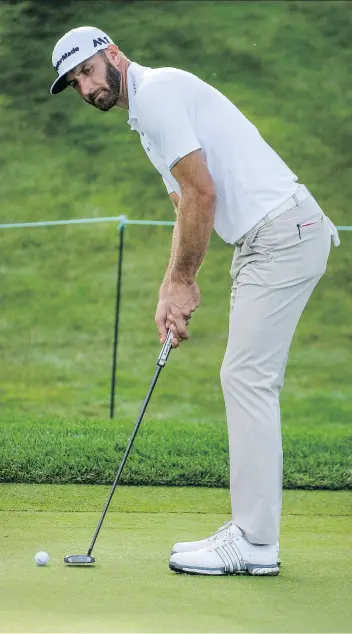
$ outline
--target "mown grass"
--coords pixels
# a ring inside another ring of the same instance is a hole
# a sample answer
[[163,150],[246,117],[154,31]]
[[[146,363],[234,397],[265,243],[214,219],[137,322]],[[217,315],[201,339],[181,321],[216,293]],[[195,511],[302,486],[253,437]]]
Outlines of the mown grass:
[[[59,8],[54,4],[30,2],[0,3],[0,55],[2,70],[0,137],[1,141],[0,221],[4,222],[127,214],[131,218],[174,218],[162,181],[142,151],[137,135],[129,132],[126,112],[100,113],[80,102],[70,90],[54,98],[47,92],[54,75],[50,64],[52,46],[65,30],[81,24],[95,24],[110,33],[133,61],[152,66],[178,66],[195,73],[221,90],[237,104],[312,191],[336,224],[351,224],[352,181],[350,167],[352,93],[350,80],[351,52],[349,41],[352,14],[348,2],[100,2],[79,0]],[[117,229],[112,225],[1,231],[0,412],[10,448],[16,444],[7,435],[16,428],[6,420],[19,420],[37,436],[35,419],[83,419],[82,426],[108,416],[116,266]],[[298,433],[300,450],[292,446],[292,456],[306,456],[295,468],[286,463],[286,485],[331,482],[347,486],[345,467],[341,467],[337,449],[340,425],[349,428],[352,408],[352,370],[350,317],[352,310],[352,235],[345,233],[340,248],[332,250],[327,273],[316,290],[302,318],[293,342],[282,399],[282,415],[286,443]],[[164,424],[163,434],[179,423],[195,438],[198,423],[224,429],[224,409],[218,374],[226,344],[232,250],[214,236],[199,278],[203,301],[192,321],[192,339],[172,355],[147,412],[154,425]],[[153,319],[158,287],[168,260],[171,230],[127,227],[118,362],[117,425],[122,430],[131,427],[152,374],[159,347]],[[309,470],[310,448],[317,433],[323,458],[318,470]],[[324,472],[331,436],[331,466]],[[214,480],[226,478],[220,470]]]
[[[231,515],[229,492],[227,488],[187,487],[120,486],[113,497],[109,509],[109,513],[164,513],[201,514],[214,513]],[[0,511],[25,512],[53,512],[78,513],[99,512],[110,491],[110,486],[35,484],[2,484],[0,494]],[[284,517],[297,515],[306,516],[352,516],[351,491],[329,491],[285,490],[283,494],[283,506],[282,513]]]
[[[89,486],[21,485],[2,485],[0,492],[1,539],[3,547],[2,566],[3,585],[0,601],[0,632],[164,632],[348,632],[351,618],[350,586],[351,570],[351,493],[344,491],[285,491],[280,542],[281,569],[279,577],[268,579],[245,577],[208,578],[173,574],[168,567],[170,548],[176,541],[195,540],[211,534],[230,517],[229,492],[222,489],[130,487],[121,487],[115,495],[94,549],[96,564],[88,569],[69,568],[63,564],[63,557],[74,552],[85,552],[108,492],[106,487]],[[33,556],[39,550],[46,550],[51,557],[46,568],[35,567]]]
[[[29,421],[25,419],[2,422],[0,426],[0,482],[108,484],[112,482],[132,431],[131,422],[120,421],[117,429],[114,422],[88,420],[84,421],[51,420]],[[229,478],[227,435],[225,424],[205,422],[163,421],[146,421],[139,433],[121,480],[124,484],[137,485],[228,487]],[[346,426],[326,424],[312,432],[301,426],[284,427],[284,451],[285,455],[284,488],[348,489],[352,487],[352,437]]]
[[[11,249],[4,248],[0,345],[2,358],[1,373],[1,416],[36,415],[103,418],[108,416],[115,293],[116,258],[116,235],[112,227],[59,229],[54,235],[52,228],[32,233],[18,230]],[[283,394],[283,421],[299,419],[307,425],[326,421],[348,422],[351,403],[352,366],[350,348],[351,337],[349,313],[350,297],[337,287],[330,269],[317,288],[299,324],[291,351]],[[199,277],[203,301],[191,324],[192,339],[172,354],[149,410],[153,418],[223,421],[224,417],[223,399],[220,386],[219,371],[226,345],[229,299],[231,250],[221,245],[215,237]],[[170,229],[148,231],[147,245],[142,244],[143,232],[141,228],[127,227],[117,372],[117,416],[134,417],[151,378],[160,348],[153,319],[161,270],[168,257]],[[345,234],[340,248],[332,252],[330,261],[340,267],[350,247],[352,235]]]

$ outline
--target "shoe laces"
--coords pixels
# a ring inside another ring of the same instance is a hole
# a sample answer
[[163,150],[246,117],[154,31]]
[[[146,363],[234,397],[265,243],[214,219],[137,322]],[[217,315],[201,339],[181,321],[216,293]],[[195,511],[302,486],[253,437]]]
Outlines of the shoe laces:
[[225,524],[218,528],[214,535],[213,535],[209,538],[209,542],[212,543],[217,542],[215,541],[221,540],[230,536],[232,524],[232,521],[230,521],[225,523]]
[[242,533],[239,528],[230,521],[223,526],[219,528],[217,532],[212,536],[211,541],[208,547],[211,550],[215,549],[220,546],[225,542],[230,541],[235,542],[239,542],[243,538]]

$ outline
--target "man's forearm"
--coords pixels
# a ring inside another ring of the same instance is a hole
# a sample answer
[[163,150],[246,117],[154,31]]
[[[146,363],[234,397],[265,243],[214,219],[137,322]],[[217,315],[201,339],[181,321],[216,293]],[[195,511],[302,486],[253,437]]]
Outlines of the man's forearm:
[[178,216],[174,234],[173,245],[173,251],[166,276],[171,281],[181,281],[191,284],[193,282],[207,251],[214,222],[215,208],[215,197],[189,196],[182,195],[178,208]]
[[170,282],[170,277],[172,268],[175,261],[176,249],[178,238],[178,221],[176,218],[176,222],[173,231],[172,242],[171,253],[168,267],[165,274],[163,281],[160,288],[159,294],[159,298],[162,299],[163,293],[167,291],[168,286]]

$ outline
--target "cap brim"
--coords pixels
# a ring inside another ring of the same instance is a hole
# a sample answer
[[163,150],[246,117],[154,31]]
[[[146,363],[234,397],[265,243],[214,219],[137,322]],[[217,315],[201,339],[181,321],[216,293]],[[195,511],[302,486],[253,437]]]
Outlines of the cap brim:
[[74,61],[76,62],[71,62],[71,64],[66,70],[65,74],[59,76],[56,80],[52,85],[50,89],[50,94],[57,94],[63,91],[68,85],[67,79],[67,74],[77,66],[91,57],[92,57],[97,53],[105,49],[109,46],[111,42],[102,46],[100,46],[98,51],[94,52],[90,55],[83,56],[83,59],[79,58]]
[[67,78],[67,72],[66,74],[59,77],[58,77],[52,85],[50,89],[50,93],[53,94],[57,94],[61,92],[68,86]]

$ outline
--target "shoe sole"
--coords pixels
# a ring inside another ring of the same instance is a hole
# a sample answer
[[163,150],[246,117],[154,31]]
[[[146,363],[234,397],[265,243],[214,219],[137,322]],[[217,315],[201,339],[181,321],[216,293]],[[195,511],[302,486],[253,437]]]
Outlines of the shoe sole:
[[174,563],[169,563],[169,568],[174,572],[181,574],[216,576],[245,575],[258,576],[278,576],[280,571],[279,567],[274,565],[265,566],[261,565],[249,564],[245,570],[237,570],[232,573],[226,572],[222,569],[210,569],[198,567],[191,568],[179,566]]

